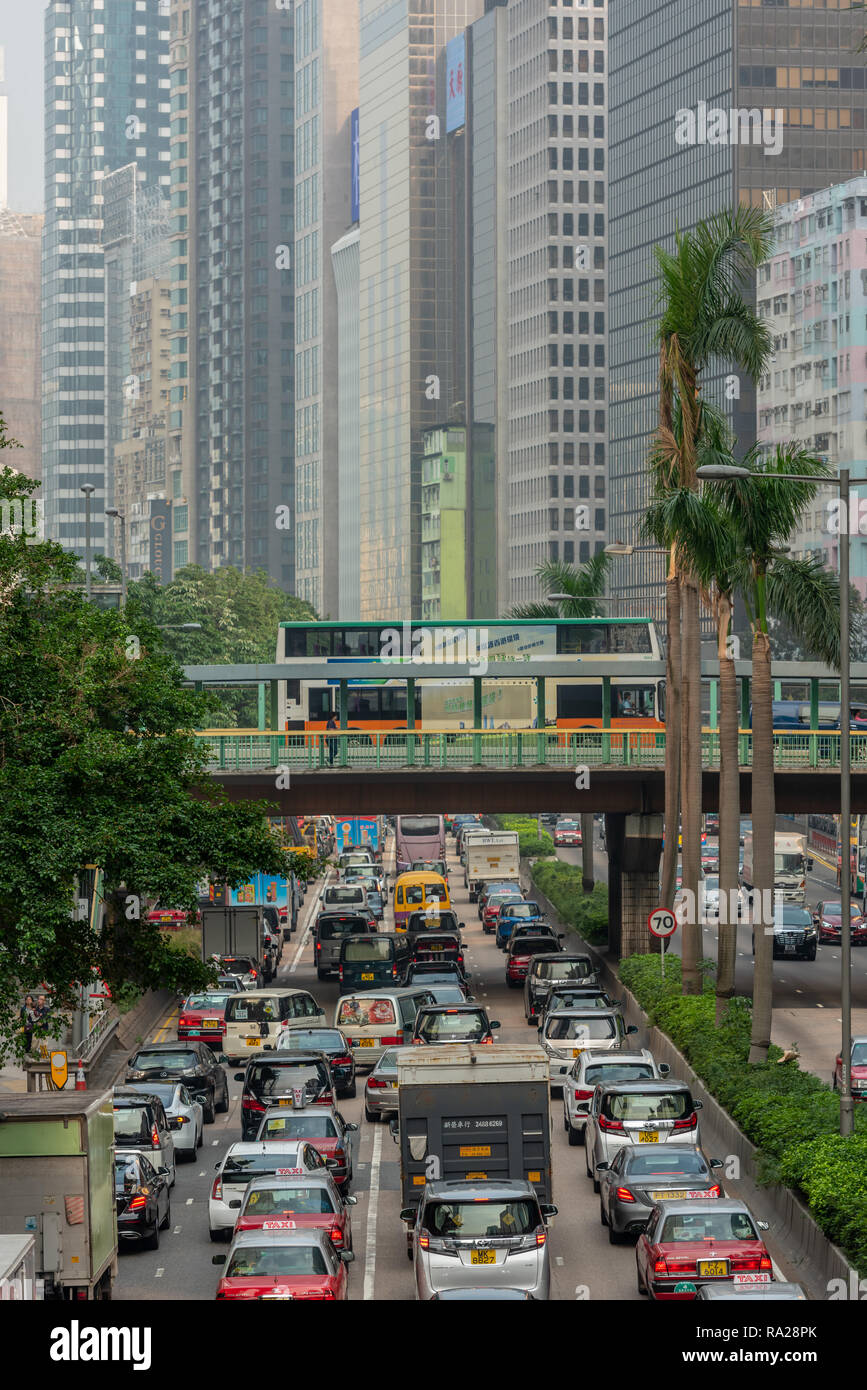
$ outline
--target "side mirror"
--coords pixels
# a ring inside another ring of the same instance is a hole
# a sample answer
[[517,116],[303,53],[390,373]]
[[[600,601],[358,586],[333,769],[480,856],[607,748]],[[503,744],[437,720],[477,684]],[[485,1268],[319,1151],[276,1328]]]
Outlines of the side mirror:
[[345,1130],[352,1132],[357,1131],[359,1127],[357,1123],[349,1122],[344,1125]]
[[603,1161],[596,1164],[595,1167],[597,1172],[602,1171],[608,1171],[610,1167],[609,1161]]
[[414,1225],[416,1217],[416,1208],[405,1208],[400,1213],[399,1219],[404,1222],[413,1224]]
[[558,1215],[558,1209],[556,1205],[550,1204],[540,1204],[540,1210],[543,1218],[547,1219]]
[[329,1169],[334,1169],[340,1166],[338,1160],[334,1158],[326,1159],[325,1167]]
[[225,1264],[226,1258],[226,1254],[217,1254],[212,1256],[212,1265],[221,1266]]
[[664,1077],[669,1075],[671,1070],[669,1064],[663,1063],[658,1064],[658,1069],[660,1076]]
[[245,1077],[243,1072],[239,1072],[234,1074],[234,1078],[233,1079],[237,1082],[244,1082]]
[[713,1158],[709,1160],[711,1169],[716,1169],[724,1167],[724,1161],[717,1158]]
[[344,1206],[352,1206],[356,1205],[358,1201],[358,1197],[354,1195],[348,1195],[343,1198],[343,1202]]
[[345,1264],[348,1264],[354,1261],[356,1257],[354,1251],[342,1250],[338,1252],[338,1256],[341,1262]]
[[766,1231],[770,1229],[770,1223],[766,1221],[761,1220],[757,1220],[756,1224],[758,1228],[763,1231]]
[[169,1176],[169,1168],[165,1166],[161,1166],[156,1169],[158,1175],[165,1177]]
[[394,1142],[399,1143],[399,1126],[397,1118],[393,1118],[390,1122],[389,1129]]
[[813,870],[814,864],[813,858],[807,858],[806,863],[806,868],[809,873]]
[[492,1020],[489,1024],[492,1031],[500,1029],[501,1025],[500,1021]]
[[233,1199],[228,1203],[229,1209],[240,1209],[242,1204],[241,1199]]
[[693,1102],[693,1108],[697,1111],[703,1108],[703,1104],[701,1101],[697,1100]]
[[629,1025],[626,1029],[626,1034],[637,1034],[638,1030],[637,1026],[633,1025]]
[[228,1064],[228,1058],[222,1053],[218,1055],[218,1060],[220,1064]]

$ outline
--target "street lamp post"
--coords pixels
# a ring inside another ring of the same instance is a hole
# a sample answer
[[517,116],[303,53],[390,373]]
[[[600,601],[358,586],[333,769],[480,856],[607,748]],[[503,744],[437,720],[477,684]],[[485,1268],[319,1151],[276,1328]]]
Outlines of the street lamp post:
[[127,598],[127,579],[126,544],[125,515],[116,508],[106,510],[105,514],[119,521],[121,530],[121,584],[122,588],[121,603],[125,609]]
[[84,484],[79,487],[86,499],[85,512],[85,559],[86,581],[86,598],[90,601],[91,595],[91,497],[95,490],[95,486],[90,484]]
[[837,479],[806,475],[762,473],[732,465],[709,465],[697,468],[697,477],[704,481],[753,480],[779,480],[807,482],[816,485],[838,487],[842,505],[839,559],[840,581],[840,697],[841,837],[841,1003],[842,1025],[841,1054],[842,1080],[840,1091],[840,1135],[852,1135],[854,1127],[854,1106],[851,1081],[852,1024],[851,957],[851,872],[850,849],[851,793],[849,601],[850,555],[849,513],[851,484],[866,484],[867,478],[851,478],[849,468],[841,468]]

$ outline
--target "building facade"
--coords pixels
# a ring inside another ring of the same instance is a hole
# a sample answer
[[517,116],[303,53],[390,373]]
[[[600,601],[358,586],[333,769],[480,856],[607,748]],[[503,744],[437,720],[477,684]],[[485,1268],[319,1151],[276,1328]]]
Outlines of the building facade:
[[171,373],[169,431],[169,491],[185,500],[186,511],[174,508],[173,525],[185,515],[187,532],[173,532],[173,567],[193,561],[210,570],[226,565],[266,570],[274,582],[291,592],[295,580],[294,511],[294,313],[295,174],[294,165],[294,9],[260,0],[171,0]]
[[[757,312],[767,323],[773,337],[774,358],[757,387],[757,440],[769,449],[791,440],[823,459],[836,471],[841,465],[862,478],[867,470],[867,179],[864,175],[777,207],[774,217],[775,253],[757,272]],[[839,495],[836,489],[821,488],[789,543],[795,557],[814,558],[835,569],[839,567],[839,523],[833,503]],[[850,580],[867,597],[867,541],[861,532],[851,538]]]
[[43,490],[47,535],[70,549],[83,551],[85,499],[81,484],[92,484],[92,539],[97,551],[105,545],[104,509],[107,504],[105,314],[103,228],[105,174],[135,160],[142,185],[169,189],[169,40],[167,7],[163,0],[49,0],[45,15],[45,222],[42,265],[42,426]]
[[[743,202],[772,209],[867,168],[863,60],[855,54],[865,29],[863,11],[807,0],[796,6],[753,6],[731,0],[663,0],[649,24],[646,0],[619,0],[611,9],[609,108],[610,112],[611,294],[610,530],[612,539],[639,544],[641,522],[649,497],[646,461],[658,411],[654,244],[673,246],[675,225],[685,231],[704,218]],[[629,598],[654,600],[651,616],[662,612],[664,577],[662,558],[640,552],[614,564],[612,591]],[[755,392],[749,380],[736,382],[736,396],[725,390],[722,372],[706,374],[705,389],[728,414],[741,447],[751,444],[755,429]]]
[[[360,228],[356,227],[331,247],[331,255],[337,302],[337,328],[336,414],[338,430],[337,445],[337,525],[329,524],[326,540],[327,548],[336,554],[338,573],[337,617],[348,621],[360,619],[360,593],[361,507],[359,461],[359,418],[360,396],[359,357],[359,286]],[[331,412],[336,404],[332,377]]]
[[0,405],[9,435],[23,447],[5,456],[16,469],[31,478],[38,479],[42,474],[41,441],[41,246],[43,219],[41,215],[19,214],[0,208]]

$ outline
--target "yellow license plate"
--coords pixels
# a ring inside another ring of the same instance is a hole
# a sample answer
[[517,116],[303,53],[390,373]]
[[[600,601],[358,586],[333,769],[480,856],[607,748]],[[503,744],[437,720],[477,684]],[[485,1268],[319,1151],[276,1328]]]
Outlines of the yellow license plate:
[[412,1183],[416,1186],[425,1185],[426,1181],[425,1177],[421,1175],[417,1175],[412,1177]]
[[541,1182],[541,1171],[529,1171],[526,1176],[530,1182],[538,1183]]
[[673,1200],[685,1200],[687,1197],[687,1190],[661,1190],[659,1191],[651,1191],[650,1195],[652,1200],[656,1201]]
[[371,1047],[375,1045],[375,1040],[371,1038],[364,1038],[357,1040],[357,1045],[361,1047]]
[[473,1250],[470,1254],[470,1263],[474,1265],[489,1265],[496,1264],[496,1252],[493,1250]]
[[646,1130],[644,1131],[639,1131],[639,1142],[644,1143],[659,1143],[659,1135],[657,1131],[652,1131]]
[[488,1176],[486,1172],[476,1171],[470,1171],[465,1174],[465,1179],[475,1179],[486,1180]]
[[462,1146],[459,1150],[459,1154],[461,1158],[487,1157],[491,1156],[491,1146]]
[[247,1038],[245,1041],[247,1046],[257,1046],[261,1043],[261,1038],[255,1037],[257,1038]]
[[374,972],[369,972],[367,973],[362,973],[360,977],[362,981],[372,981],[374,978]]
[[728,1260],[699,1260],[697,1266],[697,1271],[699,1276],[710,1277],[726,1277],[729,1271]]
[[573,1048],[572,1052],[574,1057],[577,1057],[583,1054],[584,1048]]
[[432,944],[429,948],[432,952],[442,951],[444,948],[443,944]]
[[204,1028],[212,1029],[216,1029],[219,1025],[218,1020],[204,1020],[203,1023]]

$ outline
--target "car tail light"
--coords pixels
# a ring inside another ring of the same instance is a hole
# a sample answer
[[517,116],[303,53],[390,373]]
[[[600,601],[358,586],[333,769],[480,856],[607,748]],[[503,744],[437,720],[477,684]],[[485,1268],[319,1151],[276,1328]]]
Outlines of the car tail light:
[[767,1272],[772,1272],[773,1268],[772,1261],[769,1255],[766,1253],[761,1257],[759,1265],[760,1271]]
[[252,978],[257,978],[258,974],[258,972],[254,969],[253,968],[250,972]]
[[332,1157],[336,1159],[341,1164],[345,1164],[346,1156],[345,1150],[341,1147],[337,1147],[333,1152]]
[[537,1247],[541,1247],[545,1245],[547,1241],[547,1232],[543,1230],[538,1230],[535,1234],[535,1243]]
[[697,1127],[697,1115],[694,1111],[691,1116],[683,1119],[675,1120],[673,1124],[673,1130],[680,1132],[693,1129]]
[[392,968],[392,975],[394,979],[398,979],[398,970],[396,964]]
[[381,1037],[380,1042],[384,1045],[400,1045],[403,1040],[402,1035],[397,1036]]
[[211,1200],[222,1201],[222,1186],[221,1177],[219,1174],[215,1179],[212,1187]]
[[315,1103],[330,1106],[334,1103],[333,1093],[330,1089],[317,1097]]
[[616,1198],[625,1202],[635,1202],[636,1199],[629,1189],[625,1187],[617,1187],[615,1194]]
[[419,1247],[423,1250],[428,1250],[430,1245],[430,1236],[422,1234],[419,1238]]
[[386,1082],[370,1075],[367,1080],[367,1086],[372,1089],[385,1089],[387,1084]]
[[661,1262],[666,1266],[666,1271],[671,1274],[686,1274],[695,1272],[696,1265],[694,1260],[683,1260],[667,1261],[665,1260]]
[[584,1089],[575,1089],[574,1096],[576,1101],[583,1101],[591,1099],[593,1095],[593,1091]]
[[321,951],[321,942],[317,941],[316,946],[316,951]]
[[482,1045],[493,1044],[493,1036],[489,1036],[479,1040]]
[[339,967],[339,980],[342,982],[344,978],[344,970],[342,964]]
[[343,1233],[339,1224],[335,1224],[331,1229],[329,1233],[329,1237],[332,1243],[335,1247],[343,1247]]
[[668,1271],[667,1261],[663,1258],[655,1259],[653,1270],[654,1274],[658,1274],[665,1275]]
[[342,1056],[337,1056],[332,1059],[332,1065],[351,1065],[353,1058],[349,1055],[340,1055]]
[[193,1020],[183,1015],[179,1017],[178,1024],[179,1027],[186,1027],[193,1026]]
[[136,1195],[128,1202],[128,1210],[138,1210],[146,1206],[146,1197],[142,1195]]
[[722,1198],[722,1189],[719,1184],[715,1184],[707,1190],[706,1195],[709,1198]]
[[599,1127],[603,1132],[616,1131],[624,1131],[624,1126],[623,1122],[611,1119],[600,1113],[598,1119]]
[[266,1109],[265,1105],[261,1103],[251,1096],[242,1097],[241,1106],[242,1110],[255,1113],[264,1113]]
[[160,1147],[160,1141],[158,1129],[155,1123],[152,1128],[151,1137],[151,1141],[152,1147],[156,1149]]

